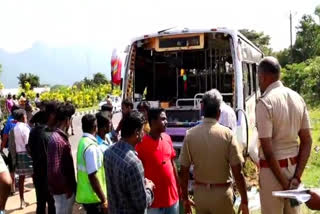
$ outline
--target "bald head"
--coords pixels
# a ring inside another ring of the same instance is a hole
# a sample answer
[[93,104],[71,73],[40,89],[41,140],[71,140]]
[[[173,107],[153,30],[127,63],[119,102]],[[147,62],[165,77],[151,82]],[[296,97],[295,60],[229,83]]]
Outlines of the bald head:
[[273,57],[269,56],[262,59],[259,64],[258,69],[259,85],[262,92],[264,92],[267,88],[270,85],[274,82],[279,80],[280,78],[281,67],[277,59]]
[[262,59],[259,64],[258,69],[259,72],[263,72],[271,75],[278,79],[280,78],[280,75],[281,67],[278,61],[275,57],[269,56]]

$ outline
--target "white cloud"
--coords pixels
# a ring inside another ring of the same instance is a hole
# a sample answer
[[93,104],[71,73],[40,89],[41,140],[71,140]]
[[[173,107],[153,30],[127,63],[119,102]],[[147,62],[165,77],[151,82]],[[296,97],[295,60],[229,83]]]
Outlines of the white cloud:
[[0,4],[0,24],[1,28],[0,39],[0,47],[11,52],[18,52],[31,47],[34,42],[41,41],[53,47],[66,46],[74,44],[79,44],[90,47],[109,48],[111,53],[113,47],[123,47],[131,38],[174,26],[212,28],[218,26],[222,26],[234,28],[247,28],[265,32],[271,36],[272,48],[278,50],[289,46],[289,9],[298,13],[294,18],[294,27],[302,14],[307,13],[311,14],[317,4],[315,0],[302,1],[278,0],[261,1],[253,0],[234,1],[230,0],[219,1],[207,0],[165,0],[159,1],[137,0],[133,1],[127,0],[96,0],[55,0],[51,1],[39,0],[20,1],[16,0],[2,0]]

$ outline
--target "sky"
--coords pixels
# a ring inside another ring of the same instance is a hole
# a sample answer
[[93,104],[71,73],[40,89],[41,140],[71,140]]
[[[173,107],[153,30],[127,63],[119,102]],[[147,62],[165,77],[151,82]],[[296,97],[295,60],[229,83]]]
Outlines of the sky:
[[154,32],[171,27],[206,28],[224,27],[238,29],[246,28],[261,31],[271,36],[271,47],[277,51],[289,46],[290,42],[289,25],[289,12],[293,12],[293,26],[297,25],[299,20],[303,14],[313,14],[316,5],[320,4],[319,0],[270,0],[266,1],[254,0],[177,0],[164,0],[158,1],[140,0],[34,0],[0,0],[0,50],[14,54],[19,54],[33,47],[35,43],[39,42],[51,48],[65,48],[79,45],[88,49],[90,55],[97,50],[103,50],[111,53],[115,47],[122,51],[132,38]]

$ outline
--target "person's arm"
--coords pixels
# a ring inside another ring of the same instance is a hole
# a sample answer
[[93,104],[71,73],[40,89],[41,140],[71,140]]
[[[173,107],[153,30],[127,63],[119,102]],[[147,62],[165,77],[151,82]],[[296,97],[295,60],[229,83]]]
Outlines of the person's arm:
[[189,173],[190,167],[186,167],[182,165],[181,164],[180,171],[180,176],[182,195],[182,200],[186,200],[190,199],[188,197],[188,189]]
[[298,133],[300,141],[298,159],[296,168],[295,173],[293,179],[291,179],[291,186],[296,188],[300,185],[302,175],[310,155],[311,150],[312,146],[312,139],[310,131],[311,126],[310,123],[309,115],[306,107],[305,107],[302,121],[299,133]]
[[176,152],[173,146],[173,144],[170,136],[166,136],[169,138],[171,149],[171,162],[174,172],[175,179],[176,181],[176,185],[178,193],[179,198],[181,198],[181,190],[179,176],[177,168],[175,161],[176,156]]
[[242,168],[241,164],[239,164],[231,166],[232,172],[233,175],[236,183],[236,185],[241,197],[241,205],[240,203],[241,209],[248,209],[248,201],[247,192],[246,183],[242,172]]
[[173,158],[171,161],[173,167],[175,179],[176,179],[176,184],[179,198],[181,198],[182,195],[181,190],[180,181],[177,168],[175,162],[175,161]]
[[105,196],[100,183],[98,179],[96,174],[99,168],[99,167],[97,164],[99,160],[99,154],[97,150],[100,149],[96,146],[94,145],[90,145],[85,152],[85,156],[86,168],[88,175],[90,183],[95,193],[96,193],[100,200],[103,205],[107,208],[107,203],[106,196]]
[[271,138],[260,138],[261,147],[268,165],[272,171],[276,178],[279,182],[283,188],[285,190],[289,189],[289,187],[290,183],[288,178],[282,173],[280,166],[274,155],[272,148],[272,142]]
[[123,119],[121,119],[116,130],[115,129],[116,133],[119,133],[120,132],[122,127]]
[[241,197],[241,201],[240,208],[241,209],[243,214],[245,214],[249,213],[248,208],[248,204],[247,189],[245,179],[242,172],[242,164],[244,163],[244,159],[240,148],[235,136],[233,134],[231,130],[229,134],[230,140],[229,149],[228,160],[236,185]]
[[133,163],[126,171],[125,179],[126,181],[128,194],[132,202],[131,204],[134,206],[138,213],[139,211],[142,212],[152,204],[154,199],[153,190],[150,186],[145,186],[146,182],[144,178],[144,172],[143,167],[141,163]]
[[95,193],[96,193],[100,200],[102,204],[106,204],[107,206],[106,201],[107,201],[103,191],[101,187],[100,183],[96,175],[97,171],[95,172],[94,172],[88,175],[90,183]]
[[2,150],[7,147],[8,138],[8,134],[3,134],[2,139],[2,141],[0,151],[4,151]]
[[312,210],[320,210],[320,195],[318,193],[311,190],[310,191],[311,198],[310,200],[306,202],[307,207]]
[[[12,180],[10,174],[7,170],[3,171],[1,169],[0,174],[0,190],[1,188],[0,195],[0,210],[4,210],[5,209],[5,205],[8,198],[9,197],[12,183]],[[0,158],[2,158],[1,155]]]
[[299,149],[298,159],[296,168],[293,179],[291,181],[291,185],[293,188],[297,188],[301,182],[301,178],[306,165],[310,155],[312,144],[312,138],[309,129],[304,129],[299,131],[300,144]]
[[190,199],[189,200],[188,191],[189,173],[190,167],[192,163],[191,153],[189,149],[190,149],[188,143],[189,138],[188,135],[188,131],[185,137],[184,142],[184,143],[182,147],[179,159],[180,161],[180,179],[181,193],[181,197],[183,201],[184,211],[185,209],[185,214],[191,214],[192,210],[191,206],[194,206],[194,202]]
[[66,144],[66,145],[63,146],[62,164],[61,165],[62,174],[63,174],[66,180],[66,193],[68,198],[69,198],[74,194],[76,190],[75,176],[74,165],[72,156],[71,151],[71,146]]
[[15,168],[17,160],[16,144],[14,132],[14,129],[11,129],[9,133],[8,141],[6,142],[8,142],[8,146],[9,152],[11,156],[11,163],[13,167],[14,168]]

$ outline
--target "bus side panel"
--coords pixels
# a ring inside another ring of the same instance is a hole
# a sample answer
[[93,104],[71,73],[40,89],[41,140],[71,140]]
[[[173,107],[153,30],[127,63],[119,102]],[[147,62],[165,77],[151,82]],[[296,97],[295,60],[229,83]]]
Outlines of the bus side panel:
[[243,84],[242,63],[241,65],[242,57],[241,44],[240,39],[236,36],[233,37],[233,38],[235,50],[235,56],[233,61],[235,69],[235,89],[236,101],[237,121],[237,139],[241,146],[242,144],[244,149],[246,146],[246,125],[244,116],[242,111],[238,111],[238,109],[240,109],[244,110],[244,101],[243,88],[244,88]]
[[[240,79],[237,82],[238,95],[237,95],[239,99],[237,109],[242,109],[246,112],[238,112],[238,123],[237,136],[239,141],[249,153],[251,157],[254,161],[258,161],[258,146],[257,133],[255,121],[255,115],[256,101],[258,97],[259,91],[257,84],[258,80],[256,73],[256,66],[262,58],[263,54],[249,44],[244,40],[239,37],[237,41],[237,56],[239,57],[237,61],[237,66],[238,70],[237,76]],[[248,85],[244,85],[245,80],[244,73],[247,75],[248,70],[250,74],[250,78],[246,82],[246,84],[251,84],[249,88],[251,92],[248,97],[245,93],[245,87],[248,87]],[[243,62],[250,67],[246,68],[248,69],[243,70]],[[252,66],[255,66],[255,72],[254,74]],[[246,121],[244,116],[246,116]]]
[[258,155],[258,138],[256,126],[256,117],[255,113],[256,105],[256,95],[252,96],[246,101],[246,111],[248,122],[248,138],[249,142],[248,143],[248,152],[253,161],[255,161],[257,164],[259,160]]

